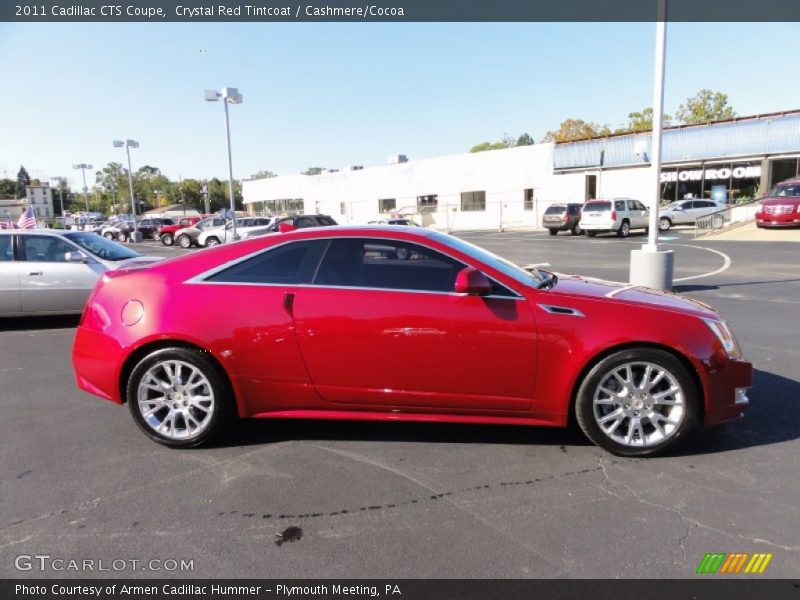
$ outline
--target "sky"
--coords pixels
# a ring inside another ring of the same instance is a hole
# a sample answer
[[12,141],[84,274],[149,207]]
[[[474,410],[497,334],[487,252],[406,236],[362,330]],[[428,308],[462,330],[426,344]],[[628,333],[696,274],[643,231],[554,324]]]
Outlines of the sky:
[[[626,123],[628,113],[652,105],[655,23],[381,24],[377,23],[119,24],[16,24],[0,23],[0,61],[7,91],[0,96],[0,177],[15,177],[21,163],[35,177],[67,176],[76,184],[81,174],[71,168],[74,163],[92,163],[96,169],[111,161],[124,162],[124,150],[112,147],[112,139],[133,138],[142,145],[131,152],[134,170],[146,163],[160,168],[168,177],[228,178],[223,105],[203,101],[203,89],[238,87],[245,101],[230,108],[234,178],[246,178],[263,168],[279,174],[297,173],[311,166],[335,168],[384,164],[390,154],[405,154],[412,160],[465,152],[475,144],[527,132],[538,141],[565,118],[577,118],[617,127]],[[799,23],[668,24],[665,111],[672,114],[680,103],[703,88],[724,91],[738,115],[800,109],[800,78],[796,77]]]

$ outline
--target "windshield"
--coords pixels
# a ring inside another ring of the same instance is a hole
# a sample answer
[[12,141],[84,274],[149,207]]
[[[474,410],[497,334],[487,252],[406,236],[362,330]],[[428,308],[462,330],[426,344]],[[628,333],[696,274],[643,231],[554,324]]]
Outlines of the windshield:
[[796,184],[790,184],[778,185],[774,188],[770,194],[770,197],[800,197],[800,183]]
[[115,261],[124,260],[141,256],[140,254],[94,233],[79,232],[65,233],[65,237],[72,241],[91,254],[104,260]]
[[549,206],[545,212],[546,215],[555,214],[562,214],[566,211],[566,207],[564,206]]
[[549,277],[538,271],[530,272],[507,260],[484,249],[459,238],[436,232],[430,236],[436,240],[459,251],[467,254],[523,284],[530,286],[537,286]]
[[611,201],[603,201],[601,202],[589,202],[584,205],[583,210],[584,212],[591,211],[606,211],[611,210]]

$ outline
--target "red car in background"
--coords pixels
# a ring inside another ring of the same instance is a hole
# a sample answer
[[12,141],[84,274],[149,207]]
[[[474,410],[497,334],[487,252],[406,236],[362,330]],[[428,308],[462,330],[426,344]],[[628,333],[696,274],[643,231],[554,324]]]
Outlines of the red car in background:
[[345,419],[566,426],[573,416],[591,441],[621,456],[647,456],[668,450],[701,425],[710,425],[742,415],[753,373],[726,324],[710,306],[673,294],[594,279],[525,270],[459,238],[419,228],[381,226],[313,228],[259,237],[175,258],[146,268],[106,272],[89,299],[76,334],[72,359],[79,388],[118,404],[128,403],[135,422],[148,437],[170,447],[196,446],[219,434],[233,417]]
[[169,225],[164,225],[158,229],[158,236],[164,246],[170,246],[175,243],[176,233],[179,229],[193,226],[208,215],[197,215],[179,218],[176,223]]
[[785,227],[800,227],[800,178],[793,178],[777,184],[763,201],[758,204],[756,215],[756,224],[758,228]]

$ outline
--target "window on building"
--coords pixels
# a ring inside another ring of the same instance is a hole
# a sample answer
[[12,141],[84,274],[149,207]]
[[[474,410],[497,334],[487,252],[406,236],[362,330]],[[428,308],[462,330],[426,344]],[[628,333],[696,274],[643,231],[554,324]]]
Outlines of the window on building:
[[470,192],[461,192],[461,211],[486,211],[486,198],[485,191],[474,191]]
[[378,200],[379,206],[379,213],[387,213],[396,210],[396,199],[392,198]]
[[793,159],[776,159],[772,161],[771,167],[770,188],[774,187],[778,183],[787,179],[794,178],[797,174],[797,159],[791,158]]
[[597,175],[591,174],[586,176],[586,180],[585,201],[597,198]]
[[427,213],[432,213],[438,211],[438,195],[432,194],[434,195],[423,195],[417,197],[417,210],[420,214]]
[[534,210],[534,204],[533,189],[524,189],[524,204],[523,209],[526,211],[530,211]]
[[345,202],[340,202],[340,207],[339,212],[341,215],[345,215],[346,213],[346,206]]
[[276,200],[269,200],[264,202],[264,208],[274,214],[291,213],[302,213],[304,210],[304,203],[303,199],[280,199]]
[[209,282],[232,283],[287,284],[307,284],[311,282],[323,251],[328,244],[328,240],[313,240],[286,244],[269,250],[226,269],[207,278]]

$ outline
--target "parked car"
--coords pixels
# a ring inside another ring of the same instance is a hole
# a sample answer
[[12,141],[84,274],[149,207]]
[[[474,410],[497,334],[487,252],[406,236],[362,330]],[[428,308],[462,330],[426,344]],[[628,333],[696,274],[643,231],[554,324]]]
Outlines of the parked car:
[[631,229],[643,229],[647,231],[649,227],[649,209],[638,200],[625,198],[616,198],[609,200],[591,200],[584,204],[581,214],[580,225],[588,237],[592,237],[601,232],[614,232],[620,237],[628,238]]
[[174,223],[161,225],[158,230],[158,236],[161,242],[166,246],[170,246],[174,244],[177,231],[184,228],[191,227],[205,217],[197,215],[195,216],[189,216],[180,218]]
[[542,226],[547,229],[551,235],[557,235],[559,231],[570,231],[572,235],[581,235],[583,231],[580,225],[582,203],[557,203],[551,205],[546,209],[542,219]]
[[800,227],[800,178],[794,178],[782,182],[776,185],[765,199],[758,204],[756,215],[756,224],[758,228],[787,227]]
[[380,219],[369,221],[368,224],[373,225],[386,225],[401,226],[422,227],[420,225],[411,219],[407,218],[386,218],[384,219]]
[[100,229],[99,233],[105,238],[109,240],[117,240],[124,226],[129,223],[129,219],[117,219],[112,219],[104,223]]
[[283,225],[285,229],[299,229],[313,227],[319,227],[334,226],[338,223],[330,216],[321,214],[316,214],[312,215],[296,215],[276,218],[267,229],[268,232],[276,232],[280,231]]
[[265,236],[174,258],[143,270],[111,273],[96,286],[76,333],[72,358],[79,388],[118,404],[127,402],[135,422],[150,439],[171,447],[197,446],[220,434],[233,417],[309,418],[566,426],[574,418],[590,440],[617,455],[642,457],[666,451],[685,439],[699,425],[710,425],[739,417],[748,405],[746,390],[752,383],[752,365],[744,359],[730,329],[712,307],[686,297],[633,286],[521,268],[459,238],[426,229],[375,227],[323,227]]
[[78,314],[83,310],[86,300],[100,277],[108,271],[142,266],[160,259],[153,257],[147,257],[94,233],[81,231],[20,229],[0,232],[0,317],[51,314]]
[[197,240],[201,233],[207,228],[222,227],[226,222],[226,218],[218,216],[212,216],[199,221],[192,226],[181,229],[176,235],[175,240],[180,247],[186,249],[197,245]]
[[[212,247],[226,242],[233,241],[233,226],[230,220],[223,226],[204,229],[197,238],[196,242],[198,246],[207,247]],[[245,217],[236,219],[236,235],[237,239],[247,236],[250,232],[259,229],[265,229],[270,225],[273,219],[270,217]]]
[[667,231],[674,225],[692,225],[699,218],[725,209],[725,205],[709,200],[691,199],[693,200],[682,200],[671,203],[659,211],[659,231]]

